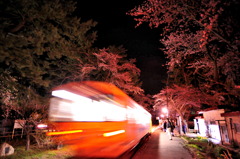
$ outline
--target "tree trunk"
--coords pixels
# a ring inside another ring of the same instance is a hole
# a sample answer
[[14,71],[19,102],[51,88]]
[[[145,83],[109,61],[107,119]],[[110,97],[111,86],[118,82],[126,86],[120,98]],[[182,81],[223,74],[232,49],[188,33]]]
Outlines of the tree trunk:
[[179,128],[180,134],[181,136],[183,131],[182,128],[182,121],[183,119],[180,115],[179,120]]
[[184,119],[183,114],[179,111],[181,110],[177,110],[177,111],[179,114],[180,115],[179,120],[179,127],[180,135],[184,134],[183,133],[182,126],[182,121],[184,121]]
[[29,131],[27,131],[26,138],[26,145],[25,149],[27,152],[30,148],[30,135]]

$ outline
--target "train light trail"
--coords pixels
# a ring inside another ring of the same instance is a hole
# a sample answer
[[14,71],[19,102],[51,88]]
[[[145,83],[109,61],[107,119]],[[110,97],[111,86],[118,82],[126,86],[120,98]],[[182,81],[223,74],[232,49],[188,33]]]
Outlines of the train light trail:
[[47,135],[54,136],[53,140],[62,142],[65,145],[69,145],[69,148],[73,150],[75,154],[75,157],[84,158],[116,158],[125,152],[131,149],[137,145],[141,139],[150,134],[152,125],[151,120],[151,114],[148,112],[119,88],[109,83],[96,81],[84,81],[80,82],[72,82],[53,88],[52,97],[50,100],[49,113],[49,119],[55,131],[51,132],[47,132]]
[[70,134],[83,132],[83,130],[71,130],[73,131],[68,131],[54,132],[49,132],[46,134],[50,136],[57,135],[63,135]]
[[106,133],[103,134],[104,137],[107,137],[119,134],[124,133],[125,133],[125,130],[119,130],[117,131]]

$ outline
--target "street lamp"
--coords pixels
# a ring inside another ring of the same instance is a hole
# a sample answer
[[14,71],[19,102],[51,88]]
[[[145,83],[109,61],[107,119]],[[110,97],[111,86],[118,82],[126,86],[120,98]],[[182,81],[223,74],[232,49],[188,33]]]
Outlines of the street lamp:
[[163,108],[162,109],[163,114],[164,113],[168,113],[168,109],[165,107]]
[[168,110],[165,106],[163,109],[162,107],[162,113],[167,114],[164,116],[168,117]]

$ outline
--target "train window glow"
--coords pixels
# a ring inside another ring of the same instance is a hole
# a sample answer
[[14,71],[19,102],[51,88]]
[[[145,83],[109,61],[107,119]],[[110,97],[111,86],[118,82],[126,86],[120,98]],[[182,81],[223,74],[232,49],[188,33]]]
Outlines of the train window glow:
[[60,120],[65,121],[70,120],[71,118],[71,112],[70,114],[69,109],[67,109],[72,103],[71,101],[59,98],[51,98],[50,102],[49,117],[51,120],[56,121],[60,119]]
[[67,91],[61,90],[57,91],[53,91],[53,95],[61,98],[53,98],[51,101],[51,116],[52,120],[77,121],[121,121],[126,120],[126,108],[123,107],[107,99],[98,101],[78,95],[75,94]]
[[128,118],[129,122],[133,122],[139,124],[144,124],[142,125],[149,123],[149,118],[151,118],[151,116],[146,113],[146,111],[142,108],[138,106],[134,105],[137,107],[132,107],[134,108],[128,106]]
[[87,102],[91,99],[75,94],[68,91],[62,90],[56,90],[58,91],[54,91],[53,90],[52,95],[60,98],[67,99],[72,101],[76,101]]
[[104,137],[107,137],[119,134],[124,133],[125,133],[125,130],[119,130],[117,131],[106,133],[103,134]]

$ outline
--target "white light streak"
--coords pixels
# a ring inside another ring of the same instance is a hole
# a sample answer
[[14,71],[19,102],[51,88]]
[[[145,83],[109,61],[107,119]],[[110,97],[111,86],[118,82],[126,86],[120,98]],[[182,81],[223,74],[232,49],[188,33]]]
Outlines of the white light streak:
[[107,137],[119,134],[124,133],[125,133],[125,130],[119,130],[117,131],[106,133],[103,134],[104,137]]

